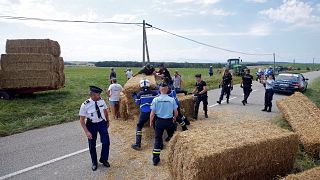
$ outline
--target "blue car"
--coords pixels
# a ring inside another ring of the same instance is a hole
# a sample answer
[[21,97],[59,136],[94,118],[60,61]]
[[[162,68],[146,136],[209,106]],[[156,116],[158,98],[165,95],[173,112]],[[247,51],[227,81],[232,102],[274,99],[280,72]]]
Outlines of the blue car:
[[274,91],[277,92],[288,93],[292,94],[297,91],[301,92],[305,92],[307,89],[308,83],[308,79],[306,78],[301,74],[280,74],[275,78],[275,82]]

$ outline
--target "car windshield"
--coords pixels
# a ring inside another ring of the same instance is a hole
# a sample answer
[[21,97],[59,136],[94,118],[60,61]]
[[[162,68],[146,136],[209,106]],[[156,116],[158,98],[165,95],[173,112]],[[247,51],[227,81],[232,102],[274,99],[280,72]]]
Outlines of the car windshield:
[[289,75],[278,75],[276,78],[276,80],[282,80],[297,81],[298,79],[298,77],[297,76]]

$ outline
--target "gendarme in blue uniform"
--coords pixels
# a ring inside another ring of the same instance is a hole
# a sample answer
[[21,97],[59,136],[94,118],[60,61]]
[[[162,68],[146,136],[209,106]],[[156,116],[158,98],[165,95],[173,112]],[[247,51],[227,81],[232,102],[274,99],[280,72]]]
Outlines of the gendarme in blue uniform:
[[136,144],[133,145],[136,146],[139,148],[141,147],[142,131],[142,129],[145,123],[149,120],[151,111],[150,107],[153,100],[158,94],[158,92],[154,90],[145,89],[141,91],[136,95],[134,95],[135,101],[136,104],[140,106],[140,113],[139,120],[137,124],[136,135]]
[[152,101],[151,110],[155,112],[156,115],[155,120],[155,142],[153,152],[153,160],[154,164],[158,164],[160,160],[160,154],[163,143],[163,142],[162,136],[165,129],[170,137],[174,134],[175,126],[173,120],[173,113],[176,109],[177,111],[178,106],[174,98],[170,97],[166,94],[161,94],[161,95],[157,97]]

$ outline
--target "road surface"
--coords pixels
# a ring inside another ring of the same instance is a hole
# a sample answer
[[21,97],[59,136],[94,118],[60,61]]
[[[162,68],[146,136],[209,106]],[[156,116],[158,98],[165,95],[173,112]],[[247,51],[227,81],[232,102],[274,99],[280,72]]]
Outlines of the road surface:
[[[138,152],[131,149],[130,146],[134,141],[135,135],[135,122],[131,121],[112,121],[110,129],[111,146],[110,157],[111,168],[106,168],[100,165],[95,173],[91,171],[91,167],[89,154],[87,150],[87,141],[78,121],[77,121],[44,128],[33,130],[22,133],[0,138],[0,179],[95,179],[167,179],[169,175],[167,167],[165,166],[167,150],[163,150],[161,155],[162,159],[160,166],[154,168],[151,162],[152,140],[152,130],[149,128],[144,128],[142,150]],[[264,95],[264,87],[256,81],[253,86],[253,91],[248,100],[249,104],[245,106],[242,105],[242,90],[239,85],[235,85],[231,97],[230,104],[223,103],[220,105],[216,104],[221,90],[213,90],[209,92],[210,118],[207,120],[217,123],[228,121],[237,121],[246,119],[255,120],[272,120],[281,116],[275,104],[272,113],[260,112],[263,107]],[[305,75],[311,81],[320,75],[320,71],[306,73]],[[286,96],[275,94],[274,100],[280,99]],[[204,119],[201,111],[199,111],[200,119]]]

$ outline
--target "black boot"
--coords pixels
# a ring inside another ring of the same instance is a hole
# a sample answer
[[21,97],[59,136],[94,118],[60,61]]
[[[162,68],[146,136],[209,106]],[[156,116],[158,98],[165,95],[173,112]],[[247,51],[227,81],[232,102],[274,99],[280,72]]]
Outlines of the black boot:
[[183,121],[184,121],[186,125],[190,125],[190,121],[184,116],[183,117]]
[[229,97],[226,102],[227,102],[228,105],[229,103]]
[[141,149],[141,145],[139,144],[132,144],[131,147],[136,150],[140,150]]
[[205,114],[205,118],[208,118],[208,115],[206,111]]
[[265,106],[263,110],[262,108],[262,111],[267,111],[267,106]]
[[244,106],[246,105],[245,100],[243,100],[242,103]]
[[216,102],[219,104],[221,104],[221,100],[220,100]]
[[183,126],[182,127],[182,131],[184,131],[188,130],[187,126],[185,125]]
[[271,112],[271,110],[272,106],[269,106],[267,112]]

